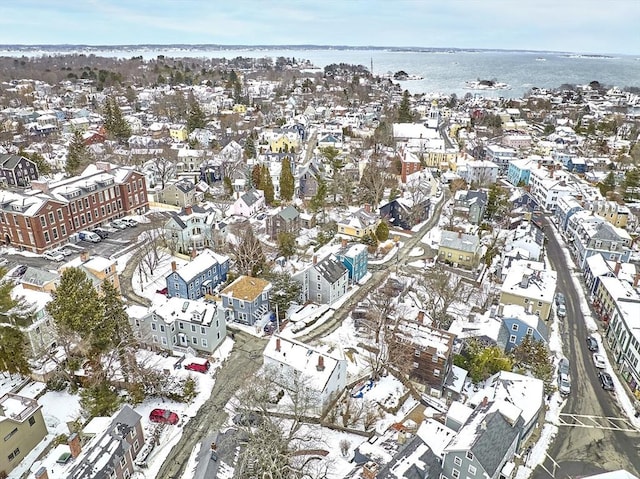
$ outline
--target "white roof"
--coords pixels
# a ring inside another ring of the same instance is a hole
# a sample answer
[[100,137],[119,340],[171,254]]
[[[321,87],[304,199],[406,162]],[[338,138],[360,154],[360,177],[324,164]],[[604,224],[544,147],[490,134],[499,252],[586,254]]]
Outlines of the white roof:
[[[501,289],[503,293],[539,300],[549,303],[553,300],[557,281],[557,272],[550,270],[546,270],[544,263],[524,260],[514,260],[511,265],[507,273]],[[522,281],[525,277],[529,278],[526,287],[523,287]]]
[[[217,254],[210,250],[205,249],[191,261],[180,268],[176,270],[176,271],[187,284],[199,274],[209,269],[214,265],[224,263],[227,259],[227,257],[222,255]],[[174,272],[172,270],[167,276],[168,276]]]

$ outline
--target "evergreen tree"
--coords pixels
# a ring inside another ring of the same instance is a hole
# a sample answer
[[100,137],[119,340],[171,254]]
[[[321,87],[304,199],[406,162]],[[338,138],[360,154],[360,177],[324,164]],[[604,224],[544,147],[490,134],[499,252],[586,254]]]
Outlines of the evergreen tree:
[[69,146],[66,160],[65,169],[67,175],[74,176],[78,174],[84,165],[91,162],[91,158],[87,147],[84,142],[82,134],[79,130],[75,130]]
[[322,211],[324,212],[324,209],[326,205],[327,185],[323,178],[318,178],[318,187],[315,195],[311,198],[310,202],[310,206],[311,210],[315,213]]
[[116,391],[106,382],[100,382],[80,391],[80,404],[84,412],[87,417],[109,416],[119,409],[121,403],[121,399]]
[[272,304],[277,305],[277,308],[279,319],[284,318],[286,312],[292,304],[300,301],[301,288],[301,284],[293,279],[288,273],[273,273],[267,276],[273,287],[270,297]]
[[624,189],[623,194],[624,198],[629,200],[633,200],[638,197],[638,190],[640,186],[640,172],[637,168],[633,167],[625,172],[625,176],[623,182],[623,187]]
[[125,144],[131,136],[131,128],[125,119],[119,106],[116,100],[110,97],[106,99],[104,115],[105,117],[104,126],[110,137],[122,144]]
[[266,165],[262,165],[262,171],[260,184],[261,188],[264,193],[265,201],[267,205],[272,205],[274,200],[274,194],[275,196],[274,188],[269,169]]
[[0,324],[0,371],[10,374],[16,374],[29,375],[30,369],[27,358],[26,343],[26,339],[21,330],[8,324]]
[[101,344],[100,328],[103,315],[99,298],[91,280],[87,277],[84,271],[78,268],[68,268],[63,271],[58,288],[52,294],[53,298],[45,307],[53,319],[61,335],[75,336],[84,342],[86,346],[91,347]]
[[257,189],[261,189],[262,169],[260,164],[255,164],[252,169],[251,176],[252,186]]
[[249,135],[246,140],[244,150],[245,157],[248,159],[251,158],[256,158],[256,151],[255,142],[252,136],[250,135]]
[[296,238],[294,234],[289,232],[281,232],[277,235],[278,251],[279,255],[284,257],[289,258],[295,254],[296,248]]
[[487,204],[485,212],[485,219],[491,220],[502,215],[508,206],[508,198],[506,190],[494,183],[489,189],[487,200]]
[[130,373],[135,364],[135,360],[133,356],[127,353],[129,347],[131,347],[135,342],[134,336],[130,326],[124,303],[118,291],[110,281],[106,280],[102,283],[101,289],[102,295],[100,298],[100,303],[102,314],[102,319],[99,324],[100,332],[93,335],[97,338],[95,348],[104,352],[110,349],[115,349],[118,355],[125,379],[128,379]]
[[280,196],[282,200],[288,201],[292,200],[294,193],[295,184],[293,175],[291,169],[291,164],[289,158],[285,157],[282,162],[281,174],[279,180],[280,192]]
[[231,197],[233,194],[233,185],[230,177],[228,176],[224,176],[223,183],[225,193],[227,197]]
[[386,221],[381,221],[377,227],[376,229],[375,236],[377,237],[378,241],[383,242],[389,239],[389,227]]
[[204,128],[206,125],[206,120],[205,115],[200,106],[198,102],[195,98],[191,92],[189,99],[189,109],[187,115],[187,119],[186,128],[189,134],[193,131],[198,128]]
[[604,179],[603,181],[598,184],[599,190],[604,198],[610,191],[614,191],[616,186],[615,177],[613,171],[610,171]]
[[399,107],[398,114],[398,123],[413,123],[413,115],[411,111],[410,100],[410,96],[408,90],[405,90]]
[[52,171],[51,166],[40,153],[36,152],[29,154],[20,148],[19,155],[29,159],[34,162],[37,168],[39,175],[49,175]]
[[13,298],[11,293],[15,286],[14,282],[5,277],[7,272],[4,267],[0,267],[0,328],[4,325],[21,326],[30,326],[33,319],[34,311],[34,307],[28,304],[23,297]]

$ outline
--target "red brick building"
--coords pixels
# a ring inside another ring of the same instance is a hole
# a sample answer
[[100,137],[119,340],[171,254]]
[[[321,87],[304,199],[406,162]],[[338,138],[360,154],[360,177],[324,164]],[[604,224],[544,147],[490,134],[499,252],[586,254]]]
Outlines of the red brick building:
[[105,162],[98,162],[89,166],[78,176],[53,183],[39,182],[31,182],[32,190],[22,193],[18,193],[6,191],[0,192],[0,242],[6,245],[38,253],[68,242],[69,237],[80,231],[92,228],[106,223],[113,219],[133,214],[142,214],[148,210],[147,188],[144,175],[131,167],[120,166]]

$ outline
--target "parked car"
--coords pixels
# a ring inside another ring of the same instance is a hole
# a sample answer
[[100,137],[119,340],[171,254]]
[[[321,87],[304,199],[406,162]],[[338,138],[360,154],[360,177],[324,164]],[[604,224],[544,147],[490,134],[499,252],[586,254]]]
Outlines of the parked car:
[[129,227],[134,227],[138,226],[138,222],[132,218],[123,218],[119,221],[121,221],[127,225]]
[[566,308],[564,304],[560,304],[557,308],[557,315],[559,318],[563,318],[566,317]]
[[570,374],[569,367],[569,363],[568,359],[564,358],[561,358],[558,364],[558,374],[564,374],[568,375]]
[[599,346],[596,339],[592,336],[588,336],[586,339],[588,349],[592,352],[596,352],[599,350]]
[[185,369],[198,372],[205,373],[209,370],[210,364],[208,360],[201,358],[190,358],[188,363],[184,366]]
[[556,306],[563,305],[565,304],[565,297],[563,293],[559,292],[555,294],[555,302]]
[[179,422],[179,417],[176,413],[169,410],[163,409],[155,409],[150,412],[149,419],[150,421],[156,423],[175,425]]
[[161,294],[167,296],[168,294],[168,289],[169,288],[165,287],[164,288],[156,290],[156,293]]
[[21,277],[26,271],[28,267],[27,265],[18,265],[13,271],[11,275],[11,276],[15,278],[17,277]]
[[43,257],[46,259],[53,261],[60,262],[64,260],[64,255],[58,252],[52,251],[47,251],[43,253]]
[[610,391],[614,390],[614,386],[613,381],[611,375],[603,371],[599,371],[598,373],[598,377],[604,390],[610,390]]
[[559,374],[558,377],[558,390],[562,396],[566,396],[570,394],[571,388],[571,383],[568,374]]
[[62,247],[64,248],[59,248],[57,251],[61,253],[63,256],[67,257],[72,255],[75,253],[71,250],[69,249]]
[[593,361],[596,368],[602,369],[606,368],[606,363],[604,358],[601,354],[595,353],[593,355]]
[[114,220],[111,222],[111,226],[114,228],[119,230],[123,230],[127,228],[128,227],[123,221],[119,220]]
[[85,241],[96,243],[101,241],[101,236],[100,236],[94,232],[83,230],[78,233],[80,240]]
[[4,267],[7,266],[8,262],[9,261],[5,258],[0,258],[0,267]]
[[102,239],[108,238],[109,232],[101,228],[96,228],[92,231],[96,234]]

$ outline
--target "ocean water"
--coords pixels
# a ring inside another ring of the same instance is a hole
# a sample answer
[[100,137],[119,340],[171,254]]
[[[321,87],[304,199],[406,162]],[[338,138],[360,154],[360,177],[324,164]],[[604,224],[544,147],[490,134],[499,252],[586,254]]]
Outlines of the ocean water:
[[[361,64],[370,69],[373,64],[373,74],[387,74],[402,70],[411,75],[419,75],[424,79],[401,82],[402,86],[412,93],[441,93],[462,96],[469,92],[480,93],[465,89],[465,82],[474,80],[487,79],[509,84],[511,88],[506,90],[481,91],[482,96],[513,98],[522,96],[533,87],[554,88],[566,83],[573,84],[586,84],[595,80],[602,84],[621,87],[640,86],[640,56],[596,56],[549,52],[491,51],[403,51],[331,48],[306,49],[294,48],[282,48],[274,49],[253,47],[228,49],[200,47],[196,49],[169,47],[132,47],[125,50],[93,47],[90,51],[80,48],[65,48],[64,53],[89,53],[99,56],[110,56],[126,58],[137,56],[149,59],[162,55],[178,57],[214,58],[255,57],[292,57],[309,60],[320,69],[331,63]],[[0,55],[12,56],[54,54],[64,52],[51,47],[44,50],[23,51],[6,49],[0,49]]]

